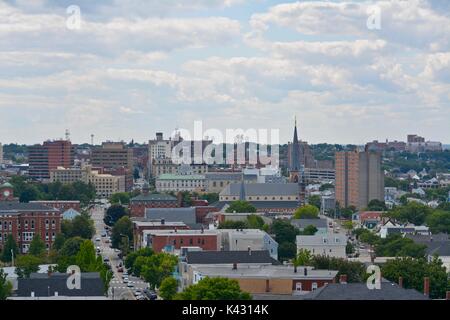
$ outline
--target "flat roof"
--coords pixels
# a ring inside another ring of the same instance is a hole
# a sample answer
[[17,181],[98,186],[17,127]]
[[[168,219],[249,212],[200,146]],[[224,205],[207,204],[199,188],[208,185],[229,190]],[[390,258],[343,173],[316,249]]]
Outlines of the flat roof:
[[204,276],[216,277],[239,278],[265,278],[263,279],[272,278],[297,279],[330,279],[335,278],[338,272],[337,270],[315,270],[310,267],[307,267],[307,275],[304,274],[304,267],[297,267],[297,273],[294,272],[294,267],[288,266],[262,265],[258,266],[250,265],[240,266],[237,263],[237,268],[235,271],[231,266],[215,265],[210,265],[192,264],[193,268]]

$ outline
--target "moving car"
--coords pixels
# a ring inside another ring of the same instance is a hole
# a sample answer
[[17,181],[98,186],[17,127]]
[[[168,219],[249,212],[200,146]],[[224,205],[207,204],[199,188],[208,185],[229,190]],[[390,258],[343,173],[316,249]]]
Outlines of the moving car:
[[155,292],[148,289],[144,289],[144,291],[143,292],[146,297],[150,300],[157,300],[157,298],[158,298],[156,293]]
[[133,284],[128,282],[127,285],[128,288],[131,288],[135,286]]

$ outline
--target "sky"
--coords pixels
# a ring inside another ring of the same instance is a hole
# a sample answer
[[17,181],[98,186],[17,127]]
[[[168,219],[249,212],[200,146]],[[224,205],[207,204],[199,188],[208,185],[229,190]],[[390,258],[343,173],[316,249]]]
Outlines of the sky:
[[[194,121],[202,121],[203,129],[217,129],[225,135],[227,129],[257,129],[278,130],[281,144],[292,140],[294,117],[298,122],[300,139],[312,143],[363,143],[374,140],[406,140],[406,134],[416,133],[429,140],[450,143],[450,0],[336,1],[208,0],[66,0],[0,0],[0,143],[40,143],[45,140],[63,138],[67,128],[74,143],[90,142],[92,133],[96,143],[107,140],[146,142],[160,131],[168,135],[176,128],[193,129]],[[79,8],[80,16],[72,8],[73,4]]]

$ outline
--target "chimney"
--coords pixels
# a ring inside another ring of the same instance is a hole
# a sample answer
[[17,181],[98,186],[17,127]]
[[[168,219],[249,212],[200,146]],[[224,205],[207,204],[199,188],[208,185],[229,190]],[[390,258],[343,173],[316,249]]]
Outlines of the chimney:
[[425,277],[424,280],[424,294],[425,296],[429,296],[430,290],[430,279],[429,277]]
[[237,270],[237,263],[233,263],[233,270]]
[[347,284],[347,275],[343,275],[345,274],[341,275],[340,274],[340,278],[339,282],[342,284]]
[[399,287],[403,288],[403,277],[399,277],[398,283]]

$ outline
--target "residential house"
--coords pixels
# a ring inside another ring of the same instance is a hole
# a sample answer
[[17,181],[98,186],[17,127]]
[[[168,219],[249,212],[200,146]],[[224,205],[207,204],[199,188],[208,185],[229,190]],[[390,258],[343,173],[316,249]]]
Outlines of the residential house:
[[300,235],[296,237],[297,251],[304,249],[308,250],[311,254],[316,255],[323,255],[331,257],[346,258],[346,253],[347,237],[342,234],[328,233],[330,234],[319,234],[310,236],[306,236]]

